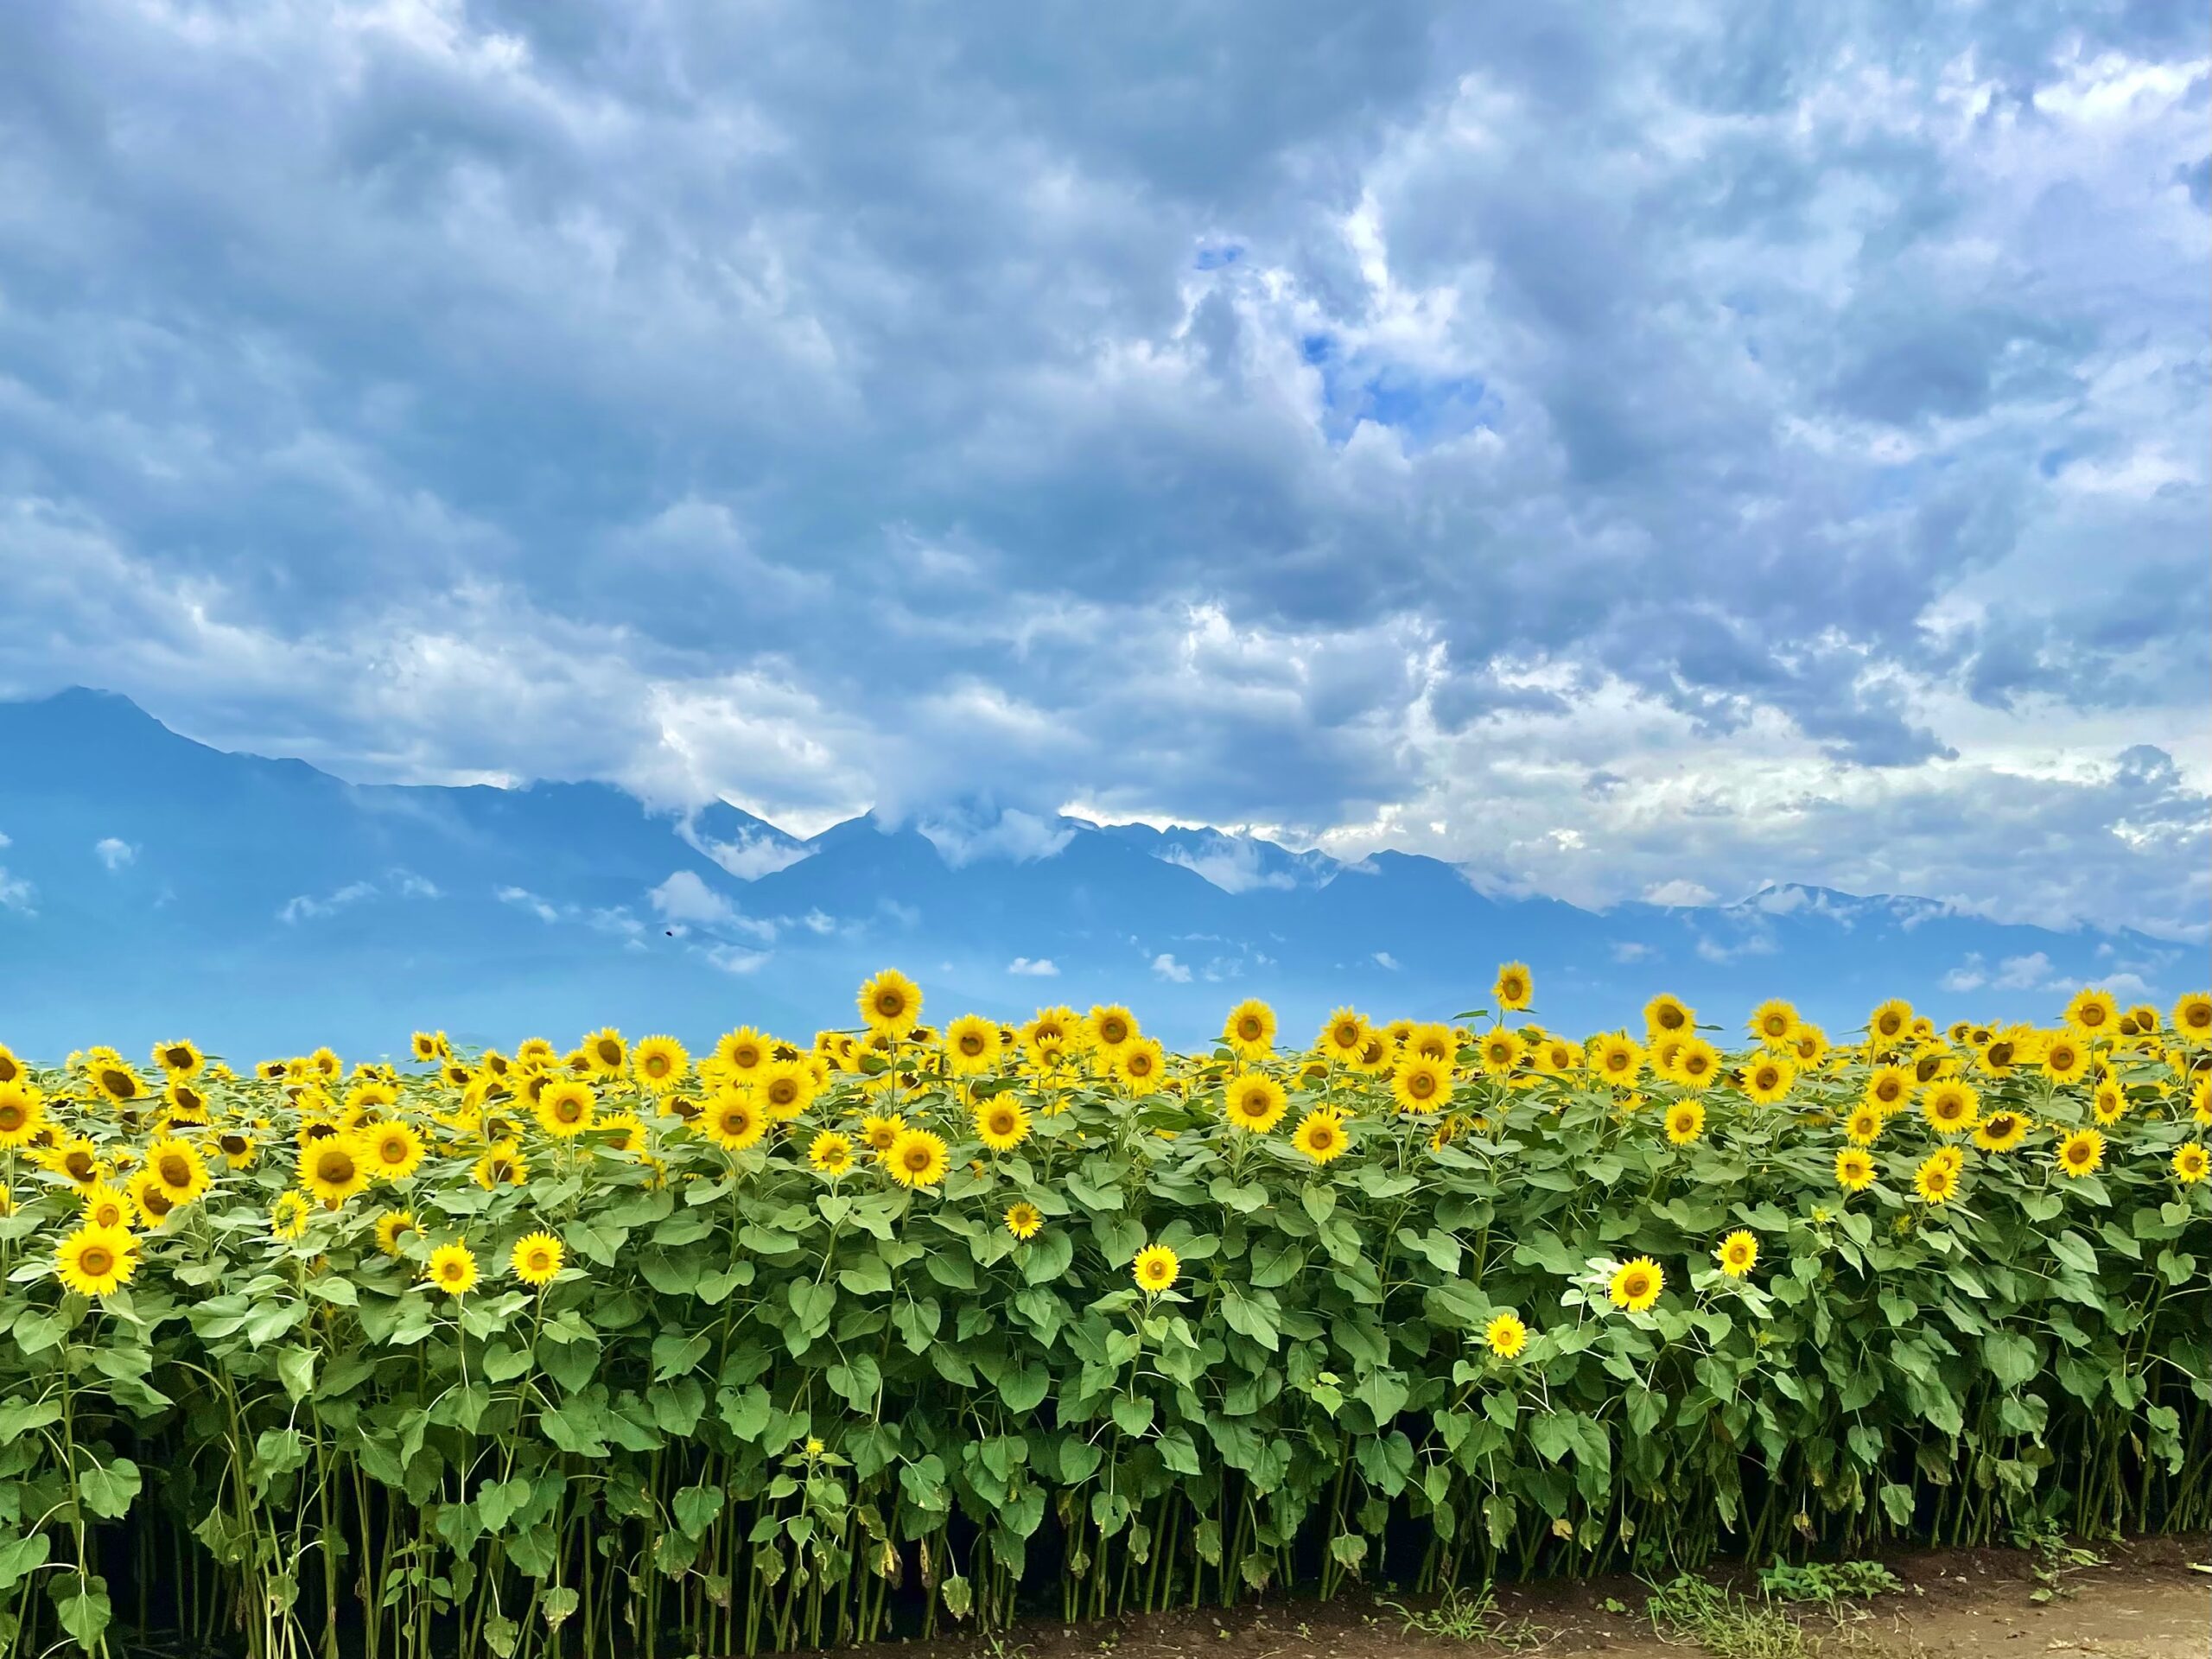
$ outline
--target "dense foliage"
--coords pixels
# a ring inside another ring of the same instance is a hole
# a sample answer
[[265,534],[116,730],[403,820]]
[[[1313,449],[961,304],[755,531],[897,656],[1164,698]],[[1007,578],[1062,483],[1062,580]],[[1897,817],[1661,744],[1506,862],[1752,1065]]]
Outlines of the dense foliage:
[[2212,1518],[2212,1197],[2204,1179],[2212,997],[2186,996],[2169,1014],[2085,990],[2052,1028],[1932,1027],[1894,1002],[1838,1045],[1776,1001],[1725,1049],[1675,1001],[1656,999],[1638,1031],[1569,1041],[1535,1025],[1517,965],[1460,1025],[1373,1025],[1347,1009],[1306,1050],[1282,1049],[1265,1005],[1241,1004],[1211,1053],[1168,1055],[1120,1007],[923,1027],[918,992],[892,973],[862,988],[860,1027],[798,1048],[741,1028],[697,1062],[665,1037],[463,1054],[421,1033],[406,1066],[346,1065],[327,1051],[236,1073],[185,1041],[158,1046],[146,1065],[99,1050],[41,1070],[0,1048],[0,1649],[103,1648],[130,1627],[260,1656],[724,1652],[849,1640],[1047,1603],[1074,1616],[1363,1577],[1414,1585],[1939,1540],[2204,1525]]

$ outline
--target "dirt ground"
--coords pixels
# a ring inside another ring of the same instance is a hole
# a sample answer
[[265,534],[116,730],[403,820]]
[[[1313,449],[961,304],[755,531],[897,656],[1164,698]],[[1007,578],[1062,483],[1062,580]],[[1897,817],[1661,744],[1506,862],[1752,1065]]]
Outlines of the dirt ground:
[[[1794,1608],[1817,1659],[2203,1659],[2212,1653],[2212,1576],[2191,1565],[2212,1565],[2212,1536],[2152,1539],[2103,1549],[2103,1561],[2063,1571],[2053,1592],[2038,1601],[2037,1559],[2022,1551],[1986,1550],[1928,1553],[1886,1558],[1903,1589],[1828,1610]],[[1492,1627],[1515,1632],[1506,1643],[1422,1635],[1387,1599],[1350,1591],[1331,1604],[1291,1599],[1226,1611],[1198,1611],[1068,1627],[1056,1622],[1027,1624],[994,1641],[944,1639],[909,1648],[929,1659],[1183,1659],[1205,1652],[1228,1659],[1439,1659],[1439,1656],[1608,1656],[1608,1659],[1697,1659],[1705,1651],[1693,1643],[1661,1640],[1645,1613],[1645,1587],[1627,1578],[1580,1583],[1551,1582],[1499,1590]]]

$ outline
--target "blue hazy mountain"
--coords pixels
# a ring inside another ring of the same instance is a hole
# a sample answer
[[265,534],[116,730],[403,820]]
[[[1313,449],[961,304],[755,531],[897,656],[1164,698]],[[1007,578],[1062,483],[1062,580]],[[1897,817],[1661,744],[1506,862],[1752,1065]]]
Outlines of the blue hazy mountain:
[[1204,1041],[1238,997],[1265,995],[1299,1039],[1342,1001],[1381,1016],[1441,1017],[1478,1006],[1498,961],[1525,959],[1536,973],[1540,1018],[1575,1032],[1630,1020],[1650,994],[1672,989],[1732,1032],[1757,999],[1783,993],[1840,1035],[1883,995],[1904,995],[1947,1017],[2050,1017],[2069,986],[2099,982],[2164,1001],[2203,978],[2202,954],[2132,932],[2060,931],[1986,921],[1929,900],[1769,886],[1735,905],[1586,910],[1553,899],[1489,897],[1446,862],[1389,851],[1349,864],[1239,834],[1055,820],[1011,839],[857,817],[804,841],[722,802],[687,816],[655,811],[615,787],[590,782],[505,788],[350,785],[298,761],[220,752],[175,734],[121,696],[80,690],[0,708],[0,1039],[47,1058],[98,1040],[141,1053],[156,1039],[188,1034],[236,1061],[332,1041],[351,1058],[398,1051],[416,1026],[504,1046],[535,1033],[564,1042],[603,1022],[702,1042],[742,1021],[804,1037],[820,1025],[850,1023],[856,982],[880,965],[899,964],[923,984],[932,1017],[969,1009],[1015,1019],[1041,1003],[1125,1001],[1171,1042]]

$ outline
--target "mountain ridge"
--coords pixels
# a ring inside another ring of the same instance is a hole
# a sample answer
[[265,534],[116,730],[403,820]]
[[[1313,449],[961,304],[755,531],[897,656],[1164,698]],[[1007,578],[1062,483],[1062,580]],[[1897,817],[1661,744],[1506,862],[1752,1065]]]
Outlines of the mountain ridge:
[[1840,1033],[1885,995],[1904,994],[1984,1017],[2048,1017],[2069,983],[2094,979],[2164,1001],[2192,982],[2185,949],[2132,931],[2070,931],[1988,921],[1940,900],[1771,882],[1731,903],[1585,909],[1556,898],[1487,896],[1454,864],[1389,849],[1351,863],[1236,832],[1058,818],[975,825],[854,817],[801,838],[726,802],[673,813],[600,781],[450,785],[347,783],[303,761],[221,751],[174,733],[124,696],[79,689],[0,709],[0,950],[40,969],[0,997],[0,1041],[42,1055],[97,1041],[148,1043],[183,1027],[213,1044],[285,1051],[327,1040],[384,1053],[422,1024],[504,1045],[539,1029],[670,1027],[695,1043],[746,1020],[798,1033],[850,1020],[852,988],[868,971],[897,963],[923,982],[932,1017],[968,1008],[1015,1019],[1039,1002],[1127,1001],[1171,1040],[1201,1043],[1242,995],[1268,995],[1295,1034],[1340,1001],[1423,1017],[1480,1006],[1497,962],[1525,958],[1537,972],[1540,1016],[1567,1030],[1621,1025],[1662,988],[1705,1005],[1730,1028],[1764,995],[1789,995]]

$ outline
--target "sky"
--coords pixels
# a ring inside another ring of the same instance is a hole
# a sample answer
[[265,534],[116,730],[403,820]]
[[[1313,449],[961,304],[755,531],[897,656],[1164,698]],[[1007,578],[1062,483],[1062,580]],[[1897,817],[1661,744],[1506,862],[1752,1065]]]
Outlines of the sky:
[[2003,920],[2126,924],[2184,940],[2212,932],[2212,603],[2209,603],[2212,21],[2187,3],[1440,5],[1263,0],[1116,6],[405,0],[362,5],[91,0],[0,10],[0,691],[114,689],[188,735],[378,782],[605,778],[670,806],[721,797],[804,835],[860,810],[958,824],[1007,857],[1053,811],[1252,829],[1346,857],[1390,846],[1457,860],[1485,891],[1700,903],[1781,880],[1942,899]]

